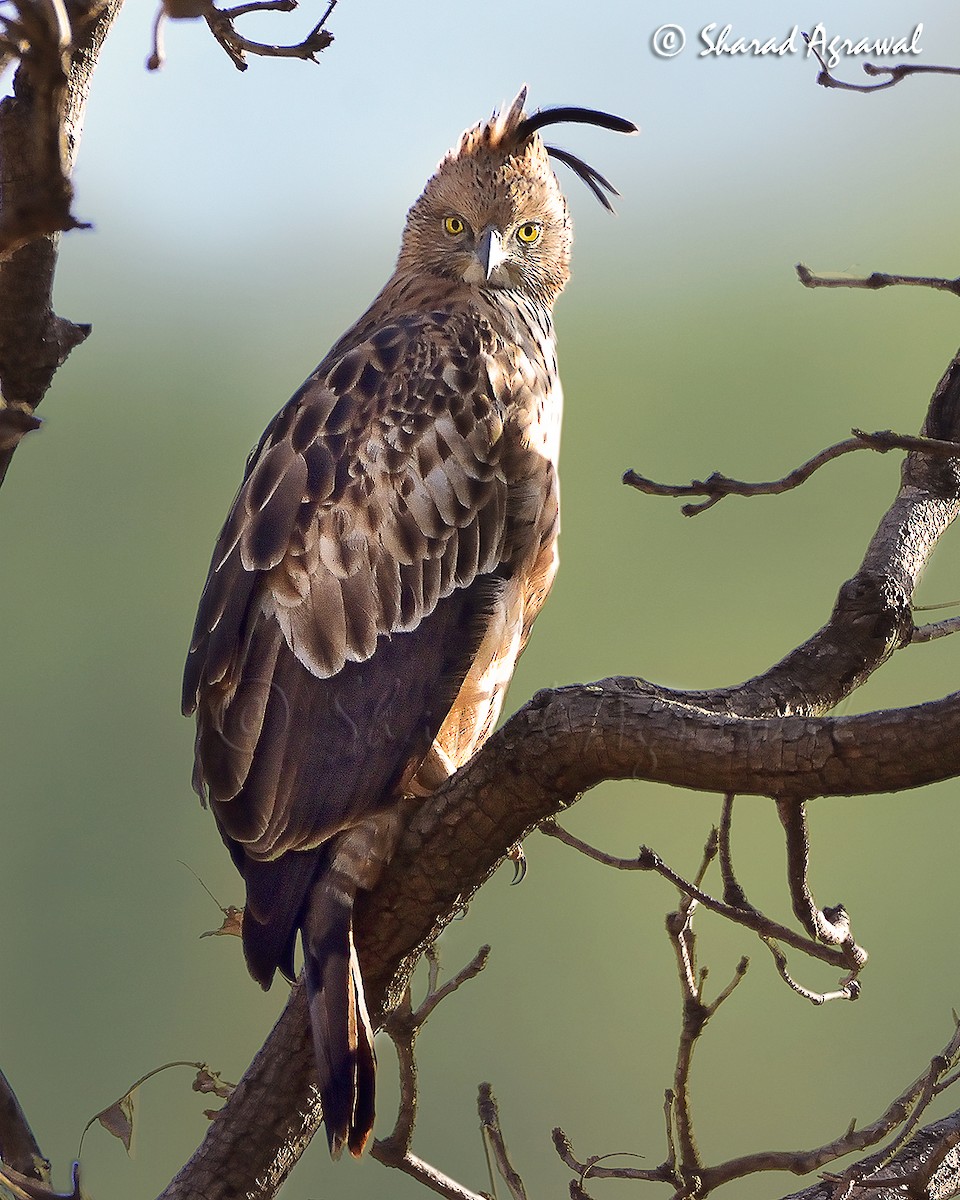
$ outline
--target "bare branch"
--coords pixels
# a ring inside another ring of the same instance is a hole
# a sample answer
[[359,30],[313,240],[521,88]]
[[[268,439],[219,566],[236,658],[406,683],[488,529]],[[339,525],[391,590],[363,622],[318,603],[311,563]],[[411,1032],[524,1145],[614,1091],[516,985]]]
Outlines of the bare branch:
[[846,275],[817,275],[800,262],[796,267],[797,275],[804,286],[811,288],[840,288],[878,290],[892,286],[918,286],[960,295],[960,277],[953,279],[929,276],[916,276],[875,272],[865,277],[857,277]]
[[[665,1164],[653,1169],[640,1168],[612,1167],[604,1164],[615,1158],[637,1158],[641,1156],[632,1153],[620,1152],[592,1156],[582,1161],[577,1158],[569,1138],[559,1126],[552,1131],[552,1139],[558,1155],[563,1163],[576,1173],[581,1182],[588,1178],[602,1179],[607,1178],[615,1178],[649,1182],[676,1182],[675,1177],[670,1164]],[[667,1094],[667,1106],[671,1105],[673,1101],[672,1093]]]
[[735,797],[731,792],[724,797],[719,828],[717,832],[719,862],[723,884],[723,901],[736,909],[750,909],[754,907],[748,902],[744,890],[737,879],[733,867],[731,843],[733,808]]
[[630,859],[618,858],[593,848],[565,830],[552,820],[545,820],[539,825],[540,831],[561,841],[601,864],[620,870],[651,871],[670,881],[682,892],[716,914],[753,931],[763,939],[772,939],[788,944],[804,953],[845,971],[860,970],[867,957],[860,948],[841,943],[823,944],[773,920],[752,907],[741,908],[715,898],[694,883],[684,879],[663,862],[655,852],[643,846],[638,857]]
[[471,1191],[409,1151],[395,1161],[385,1159],[376,1144],[371,1152],[373,1156],[383,1163],[401,1171],[432,1191],[448,1200],[490,1200],[482,1194]]
[[57,317],[52,308],[52,290],[58,243],[50,231],[74,228],[80,223],[70,213],[72,191],[69,181],[79,141],[91,78],[102,43],[122,0],[91,0],[72,6],[74,39],[67,54],[63,47],[62,15],[43,24],[38,5],[33,25],[37,41],[28,44],[14,80],[14,97],[0,101],[0,247],[8,252],[0,262],[0,483],[22,435],[38,424],[32,415],[64,360],[89,335],[90,327]]
[[866,954],[852,939],[849,917],[842,905],[820,910],[809,888],[807,877],[809,862],[809,837],[804,801],[781,797],[777,803],[777,810],[786,835],[788,881],[795,914],[809,934],[819,942],[845,947],[852,963],[862,966],[866,961]]
[[[831,618],[819,632],[762,675],[734,688],[679,693],[630,677],[541,693],[494,734],[475,758],[417,810],[375,892],[361,896],[357,911],[357,942],[374,1023],[397,1004],[418,956],[527,832],[606,778],[643,778],[725,793],[807,796],[885,793],[960,773],[960,695],[898,712],[837,718],[811,716],[837,705],[911,637],[913,591],[937,541],[960,511],[960,473],[954,460],[909,453],[901,468],[901,490],[881,521],[857,573],[842,586]],[[163,1195],[166,1200],[273,1196],[315,1131],[320,1119],[304,994],[294,987],[286,1010],[193,1158]],[[921,434],[944,441],[960,440],[960,356],[952,361],[934,393]],[[820,947],[815,954],[838,955],[836,947]],[[745,914],[727,905],[735,921]]]
[[502,1131],[498,1106],[489,1083],[485,1082],[479,1085],[478,1094],[478,1113],[489,1165],[492,1157],[492,1164],[508,1189],[510,1196],[515,1200],[526,1200],[526,1193],[522,1180],[510,1159]]
[[912,634],[911,640],[913,644],[928,642],[960,631],[960,615],[937,622],[915,628]]
[[204,19],[218,44],[222,47],[239,71],[245,71],[248,66],[245,55],[250,54],[262,57],[285,57],[317,62],[317,55],[334,41],[333,35],[324,27],[338,1],[330,0],[322,17],[302,41],[294,44],[278,44],[258,42],[242,36],[236,29],[235,20],[252,13],[273,12],[293,12],[298,6],[298,0],[252,0],[221,10],[210,0],[162,0],[154,22],[152,51],[146,62],[147,70],[159,70],[165,60],[163,32],[166,19]]
[[[872,1155],[844,1175],[851,1176],[855,1170],[863,1181],[863,1186],[851,1179],[847,1187],[838,1187],[837,1176],[825,1176],[825,1180],[788,1196],[784,1200],[868,1200],[905,1200],[909,1197],[924,1200],[945,1200],[956,1195],[960,1172],[960,1153],[956,1147],[947,1146],[941,1156],[944,1145],[960,1135],[960,1110],[921,1129],[884,1169],[881,1176],[871,1178],[871,1173],[882,1155]],[[940,1159],[931,1179],[923,1181],[927,1165],[934,1158]],[[913,1180],[927,1191],[908,1190]]]
[[812,42],[807,33],[802,33],[805,42],[820,64],[821,69],[817,77],[817,83],[824,87],[863,93],[884,90],[893,86],[910,76],[922,74],[953,75],[960,75],[960,68],[933,65],[901,64],[894,67],[879,66],[868,62],[863,64],[863,72],[872,77],[888,76],[884,81],[873,84],[858,84],[842,81],[832,75],[826,61]]
[[761,938],[770,950],[779,973],[784,981],[794,992],[818,1006],[833,1000],[857,1000],[860,994],[860,985],[856,979],[848,979],[840,989],[832,992],[816,992],[803,986],[793,979],[787,968],[787,959],[778,945],[771,939]]
[[483,1200],[411,1152],[411,1147],[418,1108],[418,1073],[414,1050],[416,1038],[424,1023],[439,1003],[484,969],[491,949],[485,944],[477,953],[474,958],[445,984],[439,986],[439,957],[433,945],[426,952],[428,963],[428,983],[426,997],[417,1009],[413,1010],[409,983],[398,1005],[387,1017],[383,1027],[394,1044],[398,1059],[400,1082],[400,1098],[396,1123],[393,1131],[387,1138],[375,1140],[370,1154],[383,1165],[402,1171],[433,1191],[451,1200]]
[[778,480],[755,483],[737,480],[715,471],[704,481],[696,480],[687,485],[659,484],[628,469],[621,482],[647,494],[673,497],[697,495],[705,495],[709,498],[702,503],[683,505],[681,511],[684,516],[696,516],[712,507],[729,494],[750,497],[762,495],[778,495],[799,487],[814,473],[827,463],[853,451],[869,449],[881,453],[896,449],[924,453],[947,458],[960,458],[960,444],[936,439],[897,434],[889,430],[869,433],[854,428],[853,437],[828,447]]
[[248,66],[244,55],[251,54],[263,57],[285,57],[317,62],[317,55],[333,42],[333,35],[324,28],[338,0],[331,0],[321,19],[301,42],[290,45],[260,43],[244,37],[237,32],[234,22],[236,17],[257,9],[274,8],[289,11],[294,6],[282,3],[242,4],[231,10],[219,10],[212,6],[205,18],[214,37],[240,71],[246,70]]

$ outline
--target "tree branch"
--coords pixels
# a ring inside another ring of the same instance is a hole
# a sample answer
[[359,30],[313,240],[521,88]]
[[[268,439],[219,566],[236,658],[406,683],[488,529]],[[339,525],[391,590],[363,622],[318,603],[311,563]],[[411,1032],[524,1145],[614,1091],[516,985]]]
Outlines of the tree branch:
[[825,276],[814,273],[802,263],[797,263],[796,268],[797,275],[804,286],[811,288],[841,288],[871,290],[878,290],[892,286],[919,286],[960,295],[960,277],[952,279],[929,276],[915,276],[874,272],[864,278],[845,275],[835,275]]
[[103,40],[123,0],[94,0],[73,10],[73,42],[64,49],[61,30],[45,29],[39,15],[42,4],[22,0],[18,12],[31,15],[29,26],[37,40],[28,44],[14,80],[14,94],[0,102],[0,381],[0,484],[21,437],[39,424],[33,414],[63,361],[88,335],[91,328],[57,317],[52,308],[52,289],[58,251],[58,231],[79,226],[69,210],[73,192],[69,182],[79,142],[92,75]]
[[881,453],[897,450],[917,451],[938,457],[960,458],[960,443],[898,434],[888,430],[869,433],[854,428],[850,438],[826,448],[779,479],[766,482],[747,482],[729,477],[719,472],[714,472],[705,480],[696,480],[686,485],[661,484],[640,475],[630,468],[621,478],[624,484],[650,495],[672,497],[703,495],[709,497],[700,504],[688,504],[681,507],[683,516],[696,516],[706,511],[730,494],[748,497],[783,494],[800,486],[825,464],[851,452],[868,449]]
[[0,1071],[0,1162],[20,1173],[42,1183],[48,1183],[50,1175],[50,1163],[42,1154],[25,1114],[11,1086],[2,1071]]
[[[847,696],[897,649],[910,643],[912,593],[935,545],[960,509],[960,474],[955,460],[910,453],[901,467],[901,489],[879,526],[857,574],[843,585],[828,625],[764,674],[735,688],[680,693],[628,677],[540,693],[504,725],[474,758],[416,812],[376,891],[359,897],[356,934],[372,1019],[380,1027],[386,1011],[395,1006],[422,951],[495,869],[510,846],[604,779],[646,779],[708,791],[765,795],[797,801],[825,795],[868,795],[917,786],[960,773],[960,694],[904,710],[839,718],[811,716]],[[297,985],[281,1018],[194,1157],[163,1194],[163,1200],[226,1200],[236,1194],[272,1197],[319,1125],[321,1108],[313,1085],[313,1055],[302,988]],[[960,440],[960,358],[954,359],[934,393],[921,434],[946,441]]]

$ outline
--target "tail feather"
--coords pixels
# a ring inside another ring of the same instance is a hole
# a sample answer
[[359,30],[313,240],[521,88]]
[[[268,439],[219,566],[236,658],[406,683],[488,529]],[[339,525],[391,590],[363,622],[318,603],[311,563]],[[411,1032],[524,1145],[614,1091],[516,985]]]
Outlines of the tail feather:
[[354,1157],[360,1156],[372,1131],[375,1112],[375,1082],[376,1064],[372,1029],[367,1010],[352,931],[353,893],[342,886],[343,880],[335,875],[319,879],[312,892],[302,925],[309,1007],[318,1071],[318,1083],[331,1157],[338,1158],[345,1144]]

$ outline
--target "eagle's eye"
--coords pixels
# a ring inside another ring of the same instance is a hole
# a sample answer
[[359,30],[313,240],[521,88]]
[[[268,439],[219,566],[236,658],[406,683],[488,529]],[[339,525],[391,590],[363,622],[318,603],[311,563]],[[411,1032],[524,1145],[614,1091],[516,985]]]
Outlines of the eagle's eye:
[[520,226],[517,231],[517,237],[523,243],[528,245],[537,241],[541,234],[542,227],[538,223],[532,222],[527,222]]
[[446,233],[453,237],[458,237],[465,231],[465,223],[460,217],[451,215],[445,218],[443,224]]

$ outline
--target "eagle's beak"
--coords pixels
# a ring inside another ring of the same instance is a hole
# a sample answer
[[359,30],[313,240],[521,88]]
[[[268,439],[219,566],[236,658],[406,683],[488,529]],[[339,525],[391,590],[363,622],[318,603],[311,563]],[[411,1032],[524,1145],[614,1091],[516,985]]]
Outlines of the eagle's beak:
[[501,233],[495,226],[487,226],[482,232],[477,244],[475,252],[476,259],[481,269],[483,281],[489,281],[494,271],[506,260],[506,253],[503,246]]

